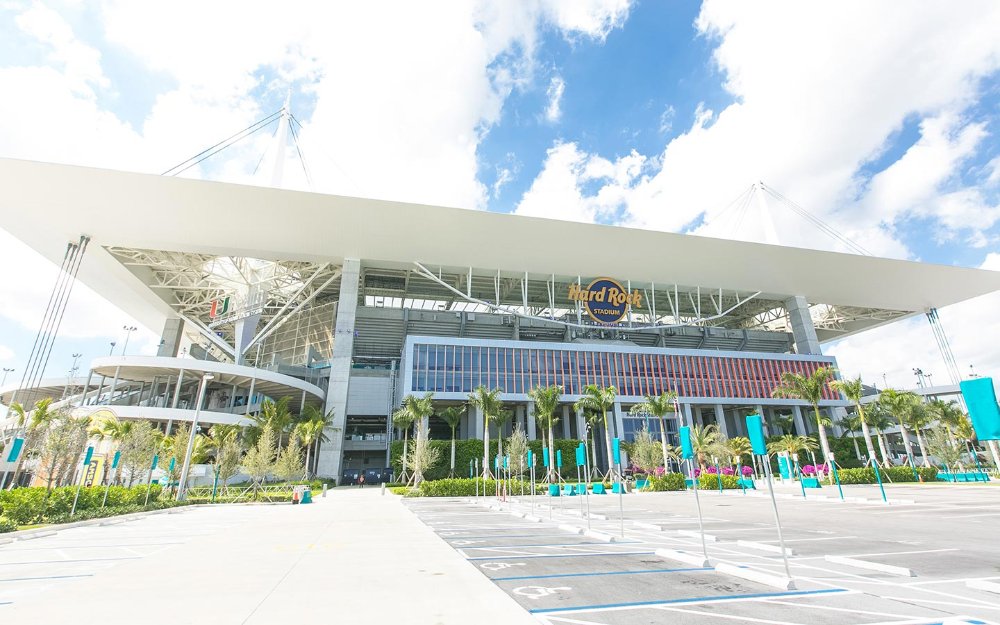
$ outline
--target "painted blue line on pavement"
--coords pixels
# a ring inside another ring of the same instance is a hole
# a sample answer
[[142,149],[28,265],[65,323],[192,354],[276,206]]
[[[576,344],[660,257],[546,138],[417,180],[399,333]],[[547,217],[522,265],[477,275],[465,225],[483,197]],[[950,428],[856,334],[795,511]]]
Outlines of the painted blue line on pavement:
[[493,581],[507,581],[537,579],[579,577],[617,575],[629,575],[655,573],[689,572],[694,571],[714,571],[713,567],[696,567],[692,568],[658,569],[606,572],[576,573],[536,575],[523,576],[501,577],[489,578]]
[[32,564],[57,564],[79,562],[91,562],[112,561],[136,559],[141,559],[140,555],[133,557],[101,558],[89,559],[85,559],[45,561],[15,562],[11,562],[3,563],[4,566],[8,566]]
[[650,555],[656,553],[652,551],[635,551],[631,552],[609,552],[593,553],[571,554],[541,554],[527,555],[487,557],[480,557],[466,558],[470,561],[493,560],[519,559],[542,558],[563,558],[582,557],[605,556],[642,555]]
[[13,578],[4,579],[0,579],[0,583],[7,582],[30,581],[39,580],[58,579],[88,577],[94,576],[92,574],[76,574],[72,575],[43,576],[35,577]]
[[[474,546],[456,545],[464,550],[477,549],[494,549],[517,548],[552,547],[571,547],[578,546],[605,545],[609,543],[603,542],[589,541],[591,542],[565,543],[535,544],[530,544],[524,545],[520,544],[502,545]],[[627,542],[617,542],[614,544],[639,544],[639,541],[629,541]]]
[[738,595],[728,595],[646,601],[587,605],[552,608],[541,608],[529,610],[530,613],[545,613],[592,610],[600,609],[650,606],[674,604],[702,603],[729,600],[740,600],[760,598],[766,598],[828,594],[847,592],[847,590],[842,588],[768,593],[754,593]]

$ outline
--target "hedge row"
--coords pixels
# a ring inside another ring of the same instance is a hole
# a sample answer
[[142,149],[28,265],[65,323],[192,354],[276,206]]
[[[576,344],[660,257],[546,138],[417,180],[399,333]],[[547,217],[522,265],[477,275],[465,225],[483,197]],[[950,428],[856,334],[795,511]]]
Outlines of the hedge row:
[[[17,525],[25,525],[37,523],[55,523],[69,517],[77,487],[68,486],[52,489],[46,499],[46,489],[42,487],[29,487],[0,492],[0,515]],[[138,485],[130,488],[119,486],[109,487],[106,508],[123,509],[132,506],[141,506],[146,501],[147,485]],[[106,488],[101,486],[81,488],[74,518],[75,521],[85,511],[100,510],[105,493]],[[149,503],[157,502],[161,492],[160,485],[154,484],[149,487]]]
[[659,477],[652,477],[648,478],[648,484],[646,489],[659,492],[662,491],[678,491],[685,490],[685,479],[683,474],[677,473],[667,473]]
[[[841,484],[872,484],[877,483],[877,478],[873,468],[854,468],[837,470]],[[907,466],[899,466],[880,470],[883,482],[914,482],[918,481],[914,476],[913,470]],[[934,467],[917,467],[917,473],[926,482],[935,482],[938,470]]]
[[[483,458],[483,441],[479,439],[456,439],[456,451],[455,474],[459,477],[469,476],[470,461],[477,460],[481,465]],[[424,472],[424,479],[429,480],[438,480],[449,477],[450,468],[451,440],[430,440],[429,446],[440,450],[439,459],[435,465]],[[580,441],[573,439],[555,439],[555,450],[562,450],[564,476],[575,475],[575,450]],[[401,460],[403,441],[397,440],[392,442],[391,457],[391,464],[397,476],[402,472]],[[541,476],[544,472],[542,465],[542,446],[540,440],[529,441],[529,447],[535,456],[536,475]],[[490,438],[490,457],[496,457],[498,447],[496,439]]]

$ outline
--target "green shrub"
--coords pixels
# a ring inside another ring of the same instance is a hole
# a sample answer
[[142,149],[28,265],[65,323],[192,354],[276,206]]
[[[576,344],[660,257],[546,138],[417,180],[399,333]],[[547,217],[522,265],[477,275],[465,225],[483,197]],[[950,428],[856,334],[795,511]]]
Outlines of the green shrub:
[[[478,459],[481,464],[483,457],[483,441],[479,439],[456,439],[456,458],[455,471],[456,477],[463,478],[469,475],[470,461]],[[451,440],[432,440],[428,442],[432,448],[440,449],[439,461],[435,465],[424,471],[424,479],[429,480],[447,479],[450,468]],[[555,449],[562,452],[563,464],[562,470],[564,477],[575,476],[574,453],[580,441],[573,439],[555,439]],[[392,442],[391,457],[391,466],[398,477],[402,469],[400,459],[403,447],[403,440],[396,440]],[[544,472],[541,440],[531,440],[529,446],[535,456],[536,476],[541,476]],[[495,457],[498,448],[496,438],[490,438],[490,458]],[[526,476],[529,470],[525,465]],[[505,440],[504,449],[508,448]]]
[[[698,489],[707,490],[713,489],[718,490],[719,486],[719,475],[715,474],[702,473],[699,477]],[[735,475],[721,475],[722,489],[740,489],[739,483]]]
[[[478,484],[478,493],[496,493],[497,480],[489,480],[462,478],[451,478],[438,480],[421,482],[419,489],[420,496],[435,497],[466,497],[475,496]],[[530,493],[530,483],[512,479],[509,484],[509,494],[519,494],[523,486],[525,494]]]
[[685,479],[683,474],[679,473],[666,473],[660,477],[652,477],[648,478],[648,489],[655,491],[678,491],[685,490]]
[[[870,467],[862,468],[840,469],[838,474],[841,484],[873,484],[878,482],[874,469]],[[882,482],[913,482],[917,481],[914,477],[913,470],[907,466],[899,466],[881,470]],[[936,480],[938,470],[934,467],[921,467],[917,469],[918,475],[922,477],[925,482],[932,482]]]
[[4,517],[0,517],[0,533],[14,532],[18,528],[18,524],[14,521],[10,519]]
[[[67,517],[72,509],[77,487],[68,486],[52,489],[46,499],[46,489],[42,487],[31,487],[19,488],[9,491],[0,491],[0,510],[4,516],[20,525],[37,523],[58,522],[52,520]],[[146,498],[147,485],[137,485],[130,488],[119,486],[113,486],[109,489],[106,509],[115,509],[130,506],[142,506]],[[87,510],[100,510],[104,498],[106,487],[102,486],[80,488],[74,520]],[[149,501],[152,505],[157,502],[162,490],[159,485],[155,484],[149,488]]]

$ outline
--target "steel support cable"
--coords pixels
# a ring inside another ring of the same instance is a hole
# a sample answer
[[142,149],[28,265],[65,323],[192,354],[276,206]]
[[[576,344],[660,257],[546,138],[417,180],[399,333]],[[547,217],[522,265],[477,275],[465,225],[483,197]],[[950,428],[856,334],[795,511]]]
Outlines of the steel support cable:
[[90,239],[86,236],[81,236],[76,252],[74,260],[74,264],[68,277],[68,285],[65,291],[65,295],[61,304],[57,311],[58,317],[55,323],[51,341],[46,352],[44,352],[44,359],[39,374],[39,382],[44,374],[49,360],[56,336],[60,328],[74,287],[81,263]]
[[312,179],[299,143],[297,134],[292,124],[289,124],[289,130],[292,136],[294,144],[308,184],[311,189],[312,187]]
[[841,233],[818,217],[776,191],[767,186],[762,185],[763,190],[779,201],[784,203],[794,212],[807,220],[823,232],[858,253],[867,256],[873,256],[870,252]]
[[[320,145],[312,145],[333,164],[355,188],[357,192],[363,195],[365,194],[365,188],[355,180],[340,163],[327,152]],[[294,115],[290,115],[289,118],[303,130],[303,125],[301,123]]]
[[711,222],[707,222],[703,225],[709,226],[713,226],[716,224],[723,225],[723,217],[733,218],[728,212],[736,205],[745,203],[750,195],[751,195],[754,187],[751,185],[727,204],[725,208],[716,215]]
[[[271,123],[280,116],[284,108],[279,110],[258,121],[244,129],[183,161],[163,172],[161,175],[167,175],[174,176],[197,164],[219,152],[242,139],[253,134],[262,128]],[[186,164],[189,165],[179,169]],[[217,150],[215,150],[221,146],[224,146]],[[205,154],[211,152],[211,154]]]
[[39,369],[45,353],[50,347],[58,311],[66,287],[67,279],[78,252],[78,245],[71,242],[67,263],[60,268],[56,283],[53,289],[54,296],[46,310],[40,330],[41,341],[34,355],[34,359],[29,363],[29,369],[25,372],[28,378],[22,382],[22,386],[26,391],[30,391],[37,387],[41,374]]
[[[253,170],[251,175],[254,176],[256,175],[263,161],[267,154],[267,149],[265,148],[257,162]],[[280,124],[276,125],[271,137],[272,141],[277,134],[280,128]]]

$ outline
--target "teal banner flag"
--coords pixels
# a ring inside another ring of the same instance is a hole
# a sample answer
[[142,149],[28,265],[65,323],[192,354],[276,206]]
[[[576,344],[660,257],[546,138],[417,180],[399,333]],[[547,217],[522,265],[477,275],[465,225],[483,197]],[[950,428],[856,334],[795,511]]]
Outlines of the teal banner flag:
[[988,377],[960,381],[960,388],[968,410],[978,440],[1000,440],[1000,409],[998,405],[992,378]]
[[6,461],[9,463],[16,462],[19,456],[24,443],[24,438],[15,438],[12,444],[7,457]]
[[767,455],[765,436],[761,416],[756,414],[746,416],[746,421],[748,436],[751,442],[752,450],[755,455]]
[[561,468],[563,465],[561,450],[556,450],[556,464],[557,468]]
[[117,468],[120,461],[121,456],[121,452],[120,451],[116,451],[113,457],[113,459],[111,467],[112,469],[116,469]]
[[154,455],[152,460],[151,467],[151,471],[156,469],[158,465],[158,455]]
[[93,446],[88,446],[83,463],[83,466],[89,466],[93,456],[94,450]]
[[613,457],[615,464],[621,465],[621,460],[620,439],[616,437],[612,441]]
[[691,440],[690,429],[688,426],[684,426],[679,429],[679,435],[682,452],[682,458],[686,460],[690,460],[694,458],[694,455]]

